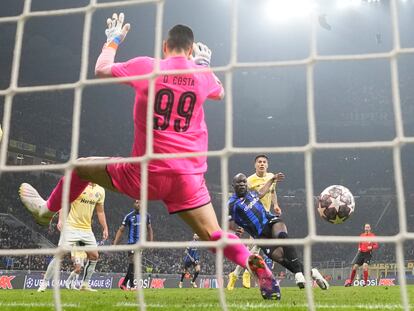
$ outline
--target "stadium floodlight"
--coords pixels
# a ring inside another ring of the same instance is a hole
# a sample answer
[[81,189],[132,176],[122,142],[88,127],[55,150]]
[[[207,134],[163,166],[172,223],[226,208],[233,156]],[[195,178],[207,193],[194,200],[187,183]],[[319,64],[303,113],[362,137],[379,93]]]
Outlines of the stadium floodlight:
[[269,0],[264,7],[266,14],[270,20],[278,22],[285,22],[289,21],[293,19],[298,19],[308,17],[312,12],[316,10],[318,4],[313,0],[291,0],[287,1],[283,0]]
[[337,7],[341,9],[351,8],[355,8],[360,6],[362,4],[362,0],[338,0],[337,3]]

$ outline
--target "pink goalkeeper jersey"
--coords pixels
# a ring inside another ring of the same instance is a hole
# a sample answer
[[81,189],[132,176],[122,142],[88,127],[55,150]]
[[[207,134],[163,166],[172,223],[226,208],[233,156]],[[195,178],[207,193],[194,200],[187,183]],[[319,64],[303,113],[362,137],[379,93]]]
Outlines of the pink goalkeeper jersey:
[[[155,81],[154,127],[153,133],[154,153],[164,154],[169,153],[203,152],[208,150],[208,135],[207,128],[204,118],[203,104],[207,98],[212,99],[218,99],[224,90],[221,84],[212,72],[159,76]],[[135,88],[134,123],[135,130],[132,156],[140,156],[145,153],[146,143],[146,120],[149,80],[138,80],[127,83]],[[203,173],[207,170],[206,157],[179,158],[151,161],[149,165],[149,172],[186,174]],[[113,76],[122,77],[147,74],[153,71],[155,60],[149,57],[137,57],[126,62],[113,64],[112,69]],[[202,68],[187,58],[181,56],[177,57],[170,57],[160,61],[160,69],[164,71],[181,69]]]

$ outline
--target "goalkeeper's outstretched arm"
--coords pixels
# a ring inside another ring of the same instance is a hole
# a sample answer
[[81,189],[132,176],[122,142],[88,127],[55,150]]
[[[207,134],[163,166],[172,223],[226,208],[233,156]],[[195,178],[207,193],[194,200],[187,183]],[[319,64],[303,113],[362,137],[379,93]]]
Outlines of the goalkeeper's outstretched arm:
[[95,68],[95,75],[101,78],[112,77],[112,67],[117,49],[120,44],[125,38],[130,28],[130,24],[128,23],[124,25],[124,14],[120,12],[119,17],[115,12],[111,18],[107,18],[107,28],[105,31],[106,37],[107,35],[107,40],[103,47],[102,51],[97,60]]

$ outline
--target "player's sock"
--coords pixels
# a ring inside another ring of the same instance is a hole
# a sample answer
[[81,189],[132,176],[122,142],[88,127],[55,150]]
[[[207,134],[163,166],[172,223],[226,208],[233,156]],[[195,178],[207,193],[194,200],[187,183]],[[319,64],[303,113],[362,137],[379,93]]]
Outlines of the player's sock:
[[368,270],[364,270],[363,273],[364,284],[367,284],[368,278]]
[[244,269],[242,266],[238,265],[233,272],[233,274],[237,277],[239,277],[243,269],[244,271]]
[[[237,244],[229,245],[225,247],[223,252],[226,258],[227,258],[238,265],[244,267],[242,268],[246,268],[246,266],[247,260],[250,255],[250,253],[246,246],[245,246],[241,243]],[[221,237],[223,233],[223,231],[217,231],[212,234],[210,239],[213,241],[219,240]],[[231,239],[239,240],[239,238],[235,235],[230,233],[226,233],[228,238]]]
[[356,269],[352,269],[350,279],[351,283],[352,283],[355,277],[356,273]]
[[73,271],[72,271],[69,276],[67,280],[66,279],[66,283],[71,284],[72,280],[76,277],[77,274]]
[[50,262],[47,268],[46,272],[44,276],[44,280],[48,281],[52,278],[55,264],[56,263],[56,259],[54,256],[53,258]]
[[[47,201],[47,208],[51,211],[56,212],[60,210],[61,208],[63,188],[64,177],[62,177],[50,195]],[[82,194],[83,191],[89,182],[81,179],[77,174],[76,171],[72,171],[71,183],[70,188],[70,203],[71,203]]]
[[185,275],[185,273],[182,273],[181,276],[180,282],[183,282]]
[[[283,249],[284,256],[283,261],[280,263],[290,271],[295,274],[299,272],[303,272],[303,265],[301,261],[299,259],[297,255],[296,250],[293,246],[287,245],[282,247]],[[279,239],[287,239],[289,235],[285,232],[280,232],[277,237]]]
[[192,281],[193,282],[195,282],[199,274],[199,273],[197,270],[194,274]]
[[97,260],[88,260],[88,261],[85,267],[84,275],[82,283],[86,284],[90,282],[91,277],[93,274],[94,273],[97,262]]

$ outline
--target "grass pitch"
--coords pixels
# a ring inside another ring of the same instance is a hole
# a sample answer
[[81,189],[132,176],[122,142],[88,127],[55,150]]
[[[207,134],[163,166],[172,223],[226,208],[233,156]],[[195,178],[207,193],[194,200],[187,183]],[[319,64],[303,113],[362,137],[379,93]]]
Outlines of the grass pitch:
[[[317,310],[402,310],[399,286],[392,287],[353,287],[349,288],[339,287],[331,287],[329,291],[314,290],[314,297]],[[218,297],[218,290],[214,289],[145,289],[144,292],[147,310],[176,311],[221,310]],[[126,292],[115,290],[101,290],[95,293],[61,290],[63,310],[88,310],[92,311],[115,310],[139,310],[136,292]],[[282,301],[266,301],[262,299],[257,288],[247,289],[236,289],[231,292],[226,291],[227,303],[229,311],[244,310],[308,310],[307,305],[305,291],[293,288],[282,288]],[[54,310],[53,291],[49,290],[44,293],[38,293],[33,290],[0,290],[0,310],[20,310],[41,311]],[[414,286],[408,286],[410,301],[414,300]]]

